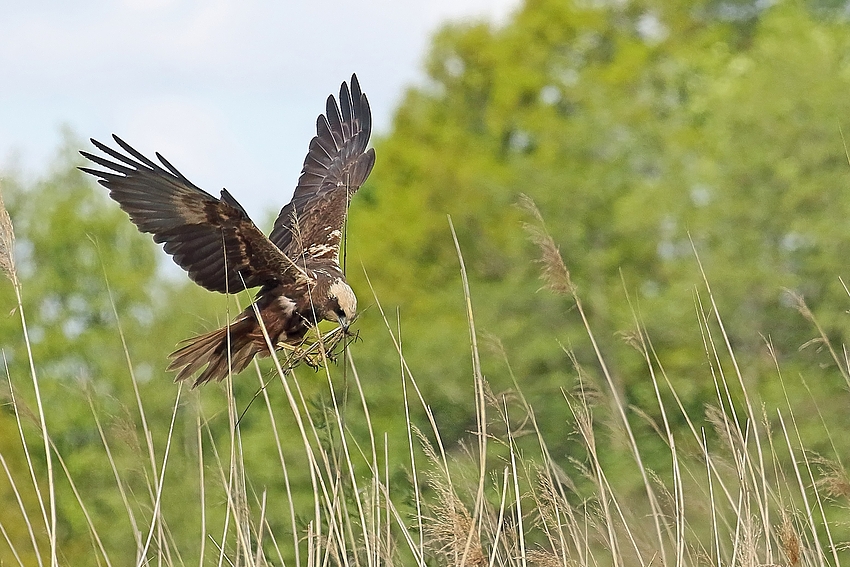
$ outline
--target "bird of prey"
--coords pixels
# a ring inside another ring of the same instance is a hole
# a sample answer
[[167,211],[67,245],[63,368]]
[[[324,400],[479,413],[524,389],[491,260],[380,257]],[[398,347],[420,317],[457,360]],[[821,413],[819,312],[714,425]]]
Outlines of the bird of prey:
[[169,370],[177,371],[176,382],[197,375],[194,386],[243,370],[255,356],[271,355],[255,312],[259,313],[274,348],[300,343],[307,331],[324,319],[337,322],[345,331],[356,313],[356,298],[339,265],[340,241],[350,199],[370,174],[375,161],[374,149],[367,149],[371,131],[371,111],[366,97],[361,91],[356,75],[352,75],[350,87],[343,81],[337,101],[332,94],[327,100],[325,113],[317,118],[317,134],[311,141],[292,200],[281,209],[268,238],[256,227],[240,204],[223,188],[219,199],[194,185],[157,152],[158,164],[113,134],[114,140],[123,152],[92,139],[92,143],[108,158],[84,151],[80,154],[104,169],[79,168],[97,178],[141,232],[151,233],[154,238],[195,283],[213,292],[232,293],[259,286],[254,303],[223,328],[186,340],[170,357]]

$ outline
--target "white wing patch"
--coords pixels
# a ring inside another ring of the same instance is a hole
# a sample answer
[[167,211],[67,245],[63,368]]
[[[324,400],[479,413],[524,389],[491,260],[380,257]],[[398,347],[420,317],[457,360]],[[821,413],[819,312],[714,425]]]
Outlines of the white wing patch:
[[286,296],[282,295],[277,298],[278,303],[283,310],[285,315],[289,315],[295,311],[296,304]]
[[341,231],[337,229],[333,231],[331,225],[324,228],[326,234],[325,239],[325,243],[315,243],[309,246],[306,251],[308,256],[315,258],[319,258],[331,253],[334,254],[338,254],[338,248],[341,235]]
[[315,244],[310,246],[307,250],[308,255],[311,257],[317,258],[322,256],[330,252],[335,252],[335,247],[324,244]]

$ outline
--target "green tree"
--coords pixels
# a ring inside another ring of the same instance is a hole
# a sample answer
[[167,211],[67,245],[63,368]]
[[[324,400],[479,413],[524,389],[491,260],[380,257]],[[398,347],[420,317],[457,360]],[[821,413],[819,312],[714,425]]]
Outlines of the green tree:
[[[552,403],[551,392],[572,385],[573,368],[557,343],[575,351],[580,362],[591,370],[597,367],[578,318],[567,302],[540,292],[533,249],[525,242],[514,203],[521,192],[535,198],[559,244],[616,377],[631,401],[651,408],[653,395],[642,359],[618,335],[635,327],[628,295],[690,409],[697,410],[713,384],[706,373],[693,293],[702,285],[690,238],[704,263],[747,380],[765,381],[764,396],[781,396],[762,337],[774,339],[781,355],[809,342],[815,331],[794,309],[786,288],[803,295],[836,342],[843,340],[847,297],[839,282],[850,237],[845,193],[848,169],[838,125],[848,114],[847,21],[827,19],[793,2],[756,10],[748,18],[717,3],[606,3],[590,5],[559,1],[531,0],[501,29],[485,24],[449,25],[436,37],[427,64],[428,84],[409,91],[397,112],[390,134],[378,144],[379,164],[351,214],[352,256],[364,265],[386,309],[399,308],[408,361],[449,425],[450,438],[470,428],[472,417],[456,404],[470,395],[468,343],[457,260],[445,216],[451,214],[469,270],[478,330],[500,338],[513,368],[544,423],[557,423],[561,405]],[[363,317],[359,359],[390,376],[395,362],[373,310]],[[820,394],[833,394],[845,387],[840,375],[815,353],[792,367],[817,377]],[[511,386],[505,371],[494,356],[484,369],[497,390]],[[369,289],[354,269],[350,275],[359,289]],[[566,438],[557,451],[570,451]]]
[[[168,350],[195,325],[185,313],[209,313],[210,299],[168,276],[149,237],[140,234],[105,192],[75,168],[82,163],[76,151],[83,145],[69,134],[49,172],[40,180],[28,184],[11,177],[3,180],[3,197],[15,225],[17,270],[21,285],[24,310],[45,409],[47,427],[58,453],[62,455],[107,546],[116,554],[129,553],[121,562],[135,561],[133,547],[127,545],[131,531],[126,509],[122,502],[89,406],[90,399],[112,443],[113,455],[131,490],[147,492],[146,452],[121,332],[147,409],[156,447],[161,451],[177,387],[162,388],[172,380],[164,371]],[[31,418],[36,409],[20,317],[15,310],[0,320],[0,343],[19,407],[29,407],[22,415],[24,429],[39,479],[47,480],[40,432]],[[197,468],[191,443],[171,461],[166,494],[172,497],[176,538],[196,539],[191,503],[197,508],[197,480],[180,472]],[[91,557],[91,542],[83,514],[58,463],[54,460],[61,547],[69,561]],[[0,422],[3,455],[7,458],[43,551],[47,548],[43,523],[21,449],[11,405],[6,404]],[[2,481],[0,522],[5,526],[24,527],[9,485]],[[16,303],[11,283],[0,283],[0,302],[10,311]],[[22,531],[11,538],[19,550],[31,548]],[[180,420],[194,423],[194,416],[183,413]],[[46,503],[47,483],[40,484]],[[144,504],[135,512],[145,517]]]
[[[847,294],[839,281],[850,244],[846,190],[848,167],[839,127],[850,113],[849,23],[834,17],[835,2],[783,3],[770,7],[755,1],[584,3],[555,0],[528,0],[506,25],[467,24],[446,26],[435,38],[426,65],[428,82],[407,92],[387,136],[378,142],[378,165],[352,204],[346,266],[361,303],[360,340],[352,347],[377,433],[389,432],[390,462],[400,471],[407,460],[400,396],[398,354],[370,297],[362,264],[395,332],[398,312],[402,350],[450,446],[473,428],[471,359],[459,264],[447,218],[450,214],[470,277],[476,326],[483,344],[496,347],[484,360],[484,372],[496,391],[512,386],[498,343],[560,459],[576,449],[560,432],[564,402],[552,393],[573,387],[576,372],[561,346],[572,351],[591,377],[599,372],[580,320],[570,301],[541,291],[535,249],[527,242],[520,224],[528,217],[514,205],[522,192],[535,198],[563,254],[619,387],[629,402],[650,409],[654,400],[645,363],[619,335],[635,328],[630,299],[691,415],[697,415],[711,383],[696,314],[695,293],[707,302],[691,241],[703,262],[745,377],[769,401],[783,395],[764,345],[765,336],[775,344],[786,374],[804,373],[824,415],[845,415],[844,382],[825,355],[810,349],[792,358],[784,356],[815,336],[785,290],[803,295],[836,345],[845,341]],[[161,448],[176,391],[163,367],[176,341],[223,323],[226,301],[163,269],[164,256],[93,183],[75,170],[77,143],[70,139],[52,170],[35,184],[6,180],[2,189],[17,229],[24,302],[49,415],[48,427],[101,526],[117,563],[132,552],[125,542],[129,528],[86,401],[90,394],[116,445],[116,455],[138,494],[146,491],[147,459],[114,305],[154,432],[154,443]],[[165,482],[171,534],[180,548],[194,547],[198,531],[193,409],[200,406],[217,441],[229,433],[220,390],[212,385],[178,413],[178,439]],[[249,410],[242,423],[245,458],[254,485],[268,488],[269,510],[283,509],[283,490],[262,412]],[[15,390],[32,407],[19,318],[0,319],[0,337]],[[87,530],[77,505],[62,482],[60,512],[69,558],[90,557]],[[318,415],[327,397],[324,376],[301,382]],[[0,450],[6,456],[17,433],[9,414],[0,418]],[[305,470],[292,470],[297,503],[313,500]],[[256,378],[245,375],[234,386],[242,408],[257,389]],[[8,525],[10,491],[0,482],[0,521]],[[362,432],[363,421],[350,401],[345,427]],[[283,450],[304,458],[297,435],[290,435]],[[0,286],[0,299],[11,309],[15,304],[10,286]],[[799,411],[808,410],[807,393],[790,393]],[[16,478],[29,478],[19,459],[9,461]],[[286,408],[279,387],[271,387],[274,405]],[[39,436],[27,429],[36,456]],[[835,439],[839,453],[848,449],[847,440]],[[279,423],[280,431],[296,431],[291,423]]]
[[[201,289],[176,269],[146,234],[140,234],[125,214],[90,177],[77,170],[82,143],[68,134],[51,169],[40,179],[29,184],[11,176],[2,183],[3,197],[15,226],[18,274],[49,435],[69,470],[104,547],[115,564],[133,564],[137,559],[129,513],[133,513],[142,538],[147,537],[156,489],[152,481],[159,473],[178,388],[166,371],[167,356],[179,341],[222,324],[245,306],[247,297],[233,299]],[[221,534],[225,521],[219,462],[208,444],[212,439],[225,462],[231,434],[223,385],[211,385],[194,392],[184,385],[163,485],[162,508],[167,536],[186,562],[196,563],[201,525],[196,418],[204,422],[205,461],[208,465],[206,533]],[[22,415],[27,443],[46,506],[47,476],[29,367],[19,314],[15,310],[0,321],[0,340],[18,408],[29,408]],[[241,419],[240,430],[245,446],[239,451],[253,486],[263,491],[270,509],[283,510],[288,507],[278,458],[266,413],[260,401]],[[59,547],[68,564],[89,564],[94,550],[88,523],[58,461],[54,458]],[[21,447],[12,405],[5,402],[0,415],[0,452],[8,463],[43,554],[48,549],[44,525]],[[14,492],[4,478],[0,483],[0,520],[18,551],[32,548],[21,520]],[[306,468],[294,466],[291,480],[296,500],[307,510],[314,497]],[[258,390],[258,378],[247,373],[233,384],[239,409],[244,409]],[[130,503],[123,502],[90,406],[101,424]],[[325,380],[307,380],[302,391],[321,413]],[[304,450],[298,435],[284,437],[284,451],[303,460]],[[10,282],[0,283],[0,304],[12,310],[17,302]],[[273,407],[288,408],[280,386],[268,390]],[[294,423],[284,411],[277,424],[281,431],[296,431]],[[146,417],[147,431],[137,408],[133,376]],[[267,520],[272,527],[288,524],[282,515],[270,514]],[[0,544],[0,561],[15,562],[4,544]],[[150,433],[155,463],[150,458],[146,438]],[[8,401],[8,387],[0,386],[4,402]]]

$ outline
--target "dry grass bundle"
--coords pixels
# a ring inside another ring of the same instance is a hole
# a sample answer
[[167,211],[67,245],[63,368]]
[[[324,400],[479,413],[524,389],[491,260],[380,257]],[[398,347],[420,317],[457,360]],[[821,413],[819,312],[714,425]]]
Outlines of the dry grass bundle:
[[277,346],[285,355],[281,365],[286,372],[303,364],[315,370],[323,369],[327,363],[336,363],[349,345],[359,340],[359,334],[350,332],[338,326],[327,332],[322,333],[315,329],[311,330],[297,346],[279,342]]

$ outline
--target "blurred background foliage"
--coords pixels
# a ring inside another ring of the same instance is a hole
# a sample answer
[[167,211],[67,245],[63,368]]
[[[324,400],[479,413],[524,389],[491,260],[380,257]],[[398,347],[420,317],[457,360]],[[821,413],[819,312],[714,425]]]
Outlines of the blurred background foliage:
[[[847,383],[814,339],[817,332],[795,308],[795,294],[803,297],[835,346],[847,341],[847,260],[850,255],[850,171],[842,132],[850,115],[850,6],[840,0],[767,2],[744,0],[590,2],[529,0],[501,27],[480,23],[448,24],[435,36],[426,63],[428,82],[409,89],[396,112],[391,130],[375,142],[379,162],[351,206],[346,261],[348,276],[360,299],[359,340],[351,351],[365,386],[376,431],[388,431],[392,467],[404,479],[406,456],[401,398],[399,358],[370,290],[367,274],[394,331],[399,325],[405,358],[434,411],[449,447],[474,427],[469,337],[458,261],[447,217],[451,217],[467,265],[479,338],[490,348],[483,370],[494,391],[512,388],[511,371],[536,412],[556,459],[581,458],[562,431],[567,418],[559,391],[573,387],[576,372],[564,349],[572,351],[592,378],[598,366],[572,303],[542,290],[535,250],[522,231],[527,215],[515,206],[520,193],[534,198],[557,241],[623,396],[653,419],[654,395],[645,363],[622,337],[635,328],[635,311],[691,416],[701,414],[712,383],[698,321],[699,300],[706,301],[694,249],[704,266],[745,379],[768,407],[785,396],[765,344],[774,345],[785,376],[804,375],[809,391],[797,384],[791,396],[799,415],[814,414],[814,403],[839,431],[847,414]],[[114,304],[149,418],[164,438],[177,386],[164,371],[166,356],[179,340],[221,324],[238,307],[189,283],[99,188],[75,169],[83,143],[70,133],[54,164],[34,183],[8,171],[1,186],[16,229],[25,308],[49,411],[48,425],[73,474],[93,493],[95,522],[121,524],[126,516],[115,489],[98,493],[97,486],[114,486],[87,398],[91,398],[117,445],[117,459],[129,468],[146,458]],[[188,431],[171,459],[166,485],[173,521],[173,538],[195,542],[199,523],[182,503],[197,499],[195,420],[199,411],[217,435],[228,434],[221,387],[213,386],[189,397],[176,425]],[[268,488],[271,505],[284,507],[281,480],[263,468],[270,449],[250,442],[252,431],[268,425],[256,411],[243,421],[244,449],[256,487]],[[0,343],[13,384],[26,384],[27,364],[17,313],[0,319]],[[87,530],[74,500],[64,498],[65,538],[88,548]],[[827,439],[814,427],[803,430],[809,448],[850,452],[850,438]],[[300,371],[308,395],[319,409],[328,395],[324,376]],[[236,380],[236,394],[243,408],[259,387],[255,376]],[[0,446],[17,437],[9,411],[0,415]],[[13,526],[18,506],[0,505],[0,522]],[[13,309],[11,285],[1,285],[0,305]],[[23,462],[7,462],[16,478],[29,479]],[[668,465],[649,451],[649,467],[663,473]],[[650,424],[635,416],[637,430],[654,439]],[[293,436],[291,460],[304,457],[300,442]],[[137,490],[146,490],[144,470],[139,470]],[[126,532],[113,529],[117,549]],[[363,426],[353,410],[350,428]],[[0,499],[10,497],[0,481]],[[304,478],[293,481],[309,492]]]
[[[630,2],[613,6],[531,0],[503,29],[479,25],[447,26],[436,38],[427,62],[430,84],[410,90],[396,115],[392,132],[377,144],[380,164],[351,213],[350,276],[363,296],[357,263],[364,265],[383,304],[399,308],[409,363],[444,414],[442,424],[458,435],[470,426],[471,415],[461,409],[469,363],[459,270],[445,215],[451,215],[469,268],[479,330],[500,339],[523,389],[546,423],[557,424],[558,414],[547,415],[552,393],[570,384],[571,366],[558,344],[575,351],[581,364],[596,367],[578,318],[568,303],[541,292],[533,250],[522,235],[523,214],[513,206],[521,192],[535,199],[558,243],[626,398],[642,408],[653,401],[644,361],[618,335],[634,328],[630,298],[688,409],[697,411],[714,385],[705,372],[705,352],[697,323],[695,293],[701,280],[693,248],[703,261],[744,373],[770,401],[782,396],[764,342],[774,342],[787,375],[804,371],[833,416],[843,414],[845,382],[812,347],[799,356],[796,351],[814,337],[814,329],[794,310],[793,294],[801,294],[837,345],[845,341],[848,296],[841,283],[850,246],[848,183],[850,175],[841,129],[850,108],[850,29],[840,6],[786,1],[762,10],[759,3]],[[397,365],[392,347],[369,348],[382,339],[368,315],[360,320],[364,343],[357,348],[362,363],[383,364],[387,374]],[[498,356],[491,358],[485,372],[496,390],[511,385]]]

